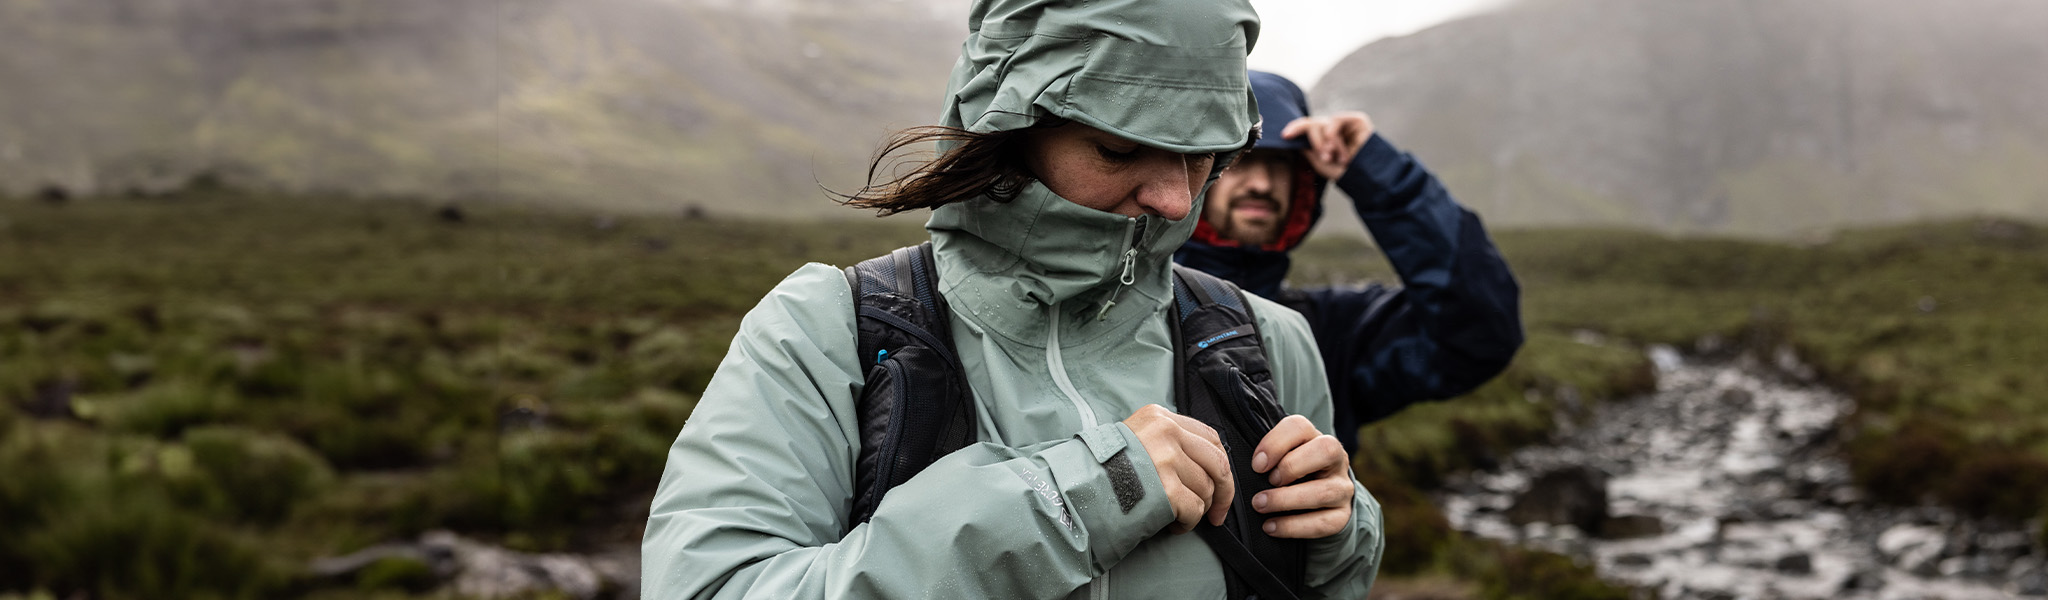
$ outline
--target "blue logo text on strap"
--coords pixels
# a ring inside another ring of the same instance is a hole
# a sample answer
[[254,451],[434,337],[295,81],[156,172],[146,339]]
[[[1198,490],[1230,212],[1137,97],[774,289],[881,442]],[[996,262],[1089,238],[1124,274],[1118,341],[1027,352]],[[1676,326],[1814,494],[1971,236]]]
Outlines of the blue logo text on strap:
[[1219,342],[1241,335],[1242,329],[1233,329],[1228,331],[1221,333],[1199,342],[1195,345],[1200,349],[1205,349]]

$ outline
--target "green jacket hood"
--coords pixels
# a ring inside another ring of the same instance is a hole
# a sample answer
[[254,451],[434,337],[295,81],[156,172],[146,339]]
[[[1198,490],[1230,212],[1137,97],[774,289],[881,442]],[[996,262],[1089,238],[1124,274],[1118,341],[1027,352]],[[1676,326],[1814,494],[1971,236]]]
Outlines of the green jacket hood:
[[[1052,117],[1078,122],[1141,144],[1180,153],[1232,153],[1253,143],[1258,116],[1245,69],[1245,58],[1258,36],[1258,17],[1246,0],[978,0],[971,11],[968,36],[952,75],[943,125],[984,133],[1022,129]],[[1031,313],[1078,298],[1077,312],[1115,302],[1135,315],[1170,299],[1170,255],[1192,234],[1202,209],[1198,194],[1189,216],[1176,222],[1150,216],[1131,218],[1079,206],[1034,181],[1009,202],[978,198],[938,207],[929,223],[944,268],[960,276],[953,293],[972,295],[971,302]],[[1012,323],[998,315],[983,314],[1002,329],[1035,326],[1036,316]],[[1210,175],[1210,183],[1227,161],[1227,156]]]
[[1245,60],[1258,38],[1258,17],[1247,0],[977,0],[969,14],[969,34],[952,74],[942,124],[983,133],[1026,128],[1049,116],[1079,122],[1148,146],[1183,153],[1230,152],[1246,146],[1258,113],[1248,87]]

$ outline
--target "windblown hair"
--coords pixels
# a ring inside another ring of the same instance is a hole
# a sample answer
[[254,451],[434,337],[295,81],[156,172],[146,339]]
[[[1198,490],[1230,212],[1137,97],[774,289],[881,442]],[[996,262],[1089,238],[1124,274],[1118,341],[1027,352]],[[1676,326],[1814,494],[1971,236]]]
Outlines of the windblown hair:
[[[984,196],[1000,202],[1012,201],[1035,177],[1026,164],[1024,155],[1026,130],[979,133],[953,127],[923,126],[896,132],[874,155],[868,174],[868,184],[852,195],[828,190],[848,206],[877,210],[881,217],[918,209],[927,209]],[[896,157],[916,144],[957,142],[950,150],[921,157]],[[876,181],[886,165],[901,174],[884,181]]]

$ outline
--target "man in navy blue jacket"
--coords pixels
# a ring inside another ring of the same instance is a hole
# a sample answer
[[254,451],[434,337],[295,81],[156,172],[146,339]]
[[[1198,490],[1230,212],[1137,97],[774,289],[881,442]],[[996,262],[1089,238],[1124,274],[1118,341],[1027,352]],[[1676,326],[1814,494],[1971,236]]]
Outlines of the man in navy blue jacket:
[[[1355,453],[1357,427],[1389,416],[1415,402],[1446,399],[1469,391],[1503,371],[1523,341],[1517,283],[1475,214],[1456,203],[1439,182],[1416,159],[1377,136],[1365,114],[1352,112],[1310,117],[1306,97],[1297,85],[1277,75],[1254,71],[1249,75],[1267,133],[1211,186],[1195,236],[1174,256],[1177,262],[1232,281],[1246,290],[1296,309],[1307,318],[1322,353],[1335,405],[1336,436]],[[1290,265],[1290,255],[1321,216],[1323,189],[1335,179],[1405,285],[1296,289],[1282,284]]]

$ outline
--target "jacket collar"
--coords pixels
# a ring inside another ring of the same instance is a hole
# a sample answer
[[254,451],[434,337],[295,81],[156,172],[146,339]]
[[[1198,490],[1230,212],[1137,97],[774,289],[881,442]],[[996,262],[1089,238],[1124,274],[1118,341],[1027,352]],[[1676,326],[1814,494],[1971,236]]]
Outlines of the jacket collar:
[[[1013,201],[997,202],[983,197],[936,208],[926,227],[932,236],[942,278],[941,287],[957,313],[1026,344],[1041,344],[1049,306],[1060,310],[1062,321],[1083,332],[1122,328],[1093,326],[1104,322],[1123,323],[1153,315],[1171,298],[1170,256],[1191,234],[1201,207],[1198,200],[1190,216],[1177,222],[1150,216],[1131,218],[1083,207],[1053,193],[1041,183],[1032,182]],[[1131,275],[1126,285],[1124,275],[1127,261]],[[1106,311],[1102,308],[1113,299],[1115,304]]]

